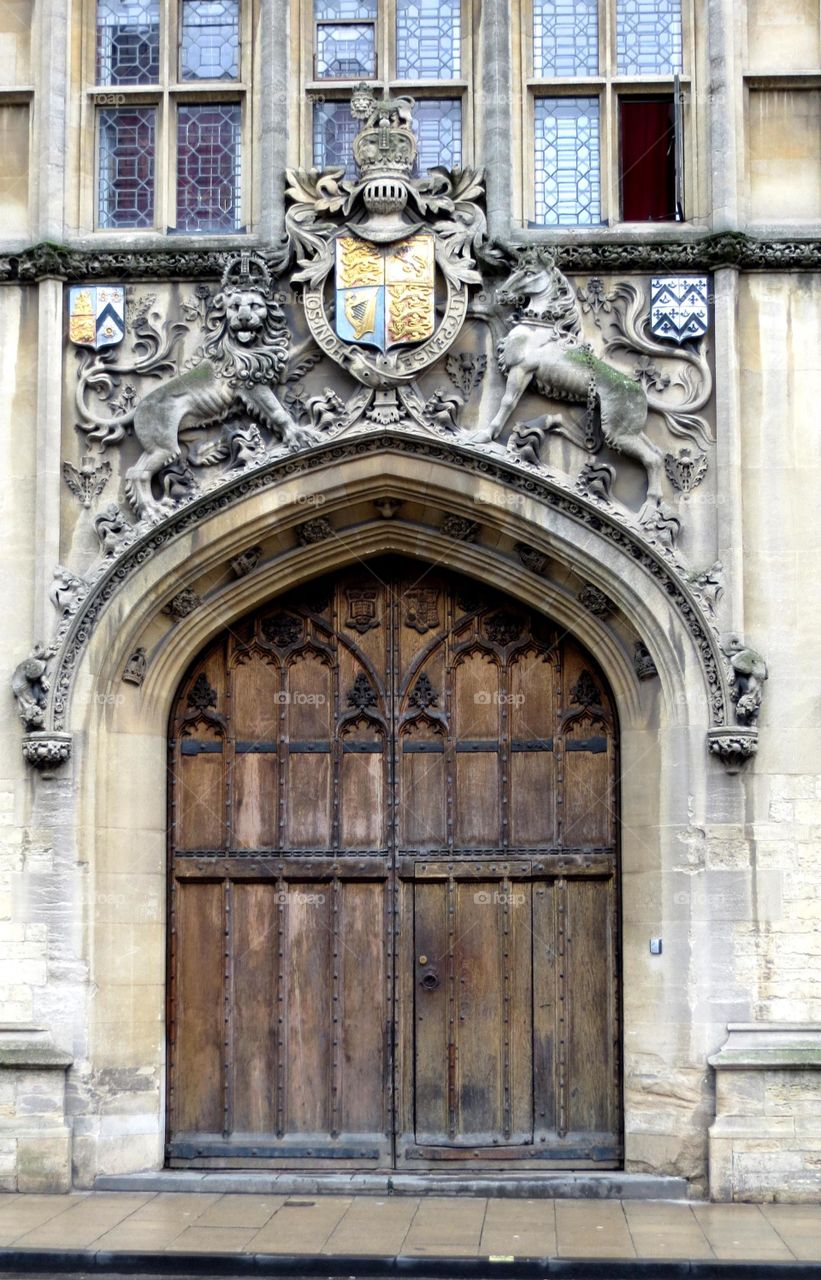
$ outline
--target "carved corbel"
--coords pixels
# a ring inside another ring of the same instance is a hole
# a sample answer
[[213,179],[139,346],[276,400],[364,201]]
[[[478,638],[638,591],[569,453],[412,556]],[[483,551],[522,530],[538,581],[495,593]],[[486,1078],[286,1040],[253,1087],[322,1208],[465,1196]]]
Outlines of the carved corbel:
[[25,734],[22,743],[23,756],[26,762],[48,777],[45,772],[69,761],[71,754],[71,735],[67,733],[40,731]]
[[758,752],[758,730],[752,726],[740,726],[709,729],[707,735],[708,751],[720,759],[728,774],[737,774],[749,760]]

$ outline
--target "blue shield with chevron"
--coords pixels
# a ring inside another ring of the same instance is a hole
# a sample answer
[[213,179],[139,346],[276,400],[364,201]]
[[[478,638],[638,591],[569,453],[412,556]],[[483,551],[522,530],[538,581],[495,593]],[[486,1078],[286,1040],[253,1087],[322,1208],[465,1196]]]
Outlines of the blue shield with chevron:
[[88,286],[71,287],[69,299],[69,338],[74,344],[89,346],[97,350],[122,342],[125,332],[125,305],[124,286]]

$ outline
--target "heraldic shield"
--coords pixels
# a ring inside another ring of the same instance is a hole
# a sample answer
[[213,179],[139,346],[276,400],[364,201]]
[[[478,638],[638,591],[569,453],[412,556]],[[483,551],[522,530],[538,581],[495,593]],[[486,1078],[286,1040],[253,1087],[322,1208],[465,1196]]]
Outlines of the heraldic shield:
[[71,288],[69,298],[69,338],[74,344],[89,346],[97,350],[121,342],[125,335],[125,292],[123,286],[82,286]]
[[434,237],[429,232],[419,232],[404,240],[382,247],[349,234],[340,236],[336,241],[336,334],[343,341],[376,347],[385,353],[390,347],[423,341],[433,335],[435,322],[434,298],[435,288]]

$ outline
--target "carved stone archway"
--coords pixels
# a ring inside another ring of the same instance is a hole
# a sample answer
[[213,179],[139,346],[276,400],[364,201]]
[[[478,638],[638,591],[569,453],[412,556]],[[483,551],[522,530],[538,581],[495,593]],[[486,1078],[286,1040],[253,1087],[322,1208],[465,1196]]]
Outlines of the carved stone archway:
[[[186,509],[115,556],[71,621],[55,669],[52,731],[71,734],[73,762],[38,786],[36,806],[43,816],[58,810],[62,832],[90,873],[82,886],[89,928],[90,987],[78,975],[75,1001],[89,1001],[91,1029],[86,1058],[76,1067],[78,1104],[89,1122],[74,1151],[81,1185],[100,1174],[161,1167],[163,1152],[163,1065],[166,731],[171,700],[189,661],[213,635],[259,604],[299,583],[359,560],[390,552],[441,563],[500,589],[549,615],[594,653],[613,690],[621,726],[625,948],[625,1110],[627,1163],[644,1160],[640,1054],[634,1051],[638,1026],[647,1019],[648,995],[641,976],[648,924],[663,913],[672,852],[665,835],[672,823],[686,824],[690,796],[707,805],[704,735],[726,712],[727,694],[716,639],[693,597],[668,561],[600,508],[524,469],[397,435],[382,439],[368,438],[275,463]],[[111,1080],[134,1078],[143,1109],[100,1116]],[[658,1014],[681,1001],[684,987],[659,981],[648,999]],[[126,920],[111,918],[112,885],[121,885]],[[706,1070],[695,1046],[682,1051],[694,1070]],[[125,1169],[121,1138],[130,1133]]]

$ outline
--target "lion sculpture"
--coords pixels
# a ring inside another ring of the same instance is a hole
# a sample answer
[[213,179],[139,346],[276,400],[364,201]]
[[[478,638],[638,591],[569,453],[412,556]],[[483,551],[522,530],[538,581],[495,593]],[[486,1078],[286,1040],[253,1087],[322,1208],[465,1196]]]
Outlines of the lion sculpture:
[[152,489],[155,476],[181,459],[180,430],[206,427],[223,421],[234,407],[241,406],[265,425],[292,451],[311,445],[317,437],[309,427],[299,427],[278,400],[271,388],[280,381],[288,353],[289,335],[282,311],[273,296],[270,276],[262,259],[244,254],[227,264],[219,291],[209,305],[206,316],[207,336],[196,364],[147,393],[133,409],[105,423],[108,440],[116,439],[130,423],[144,453],[126,473],[125,491],[138,517],[164,515],[173,504],[168,496],[156,498]]

